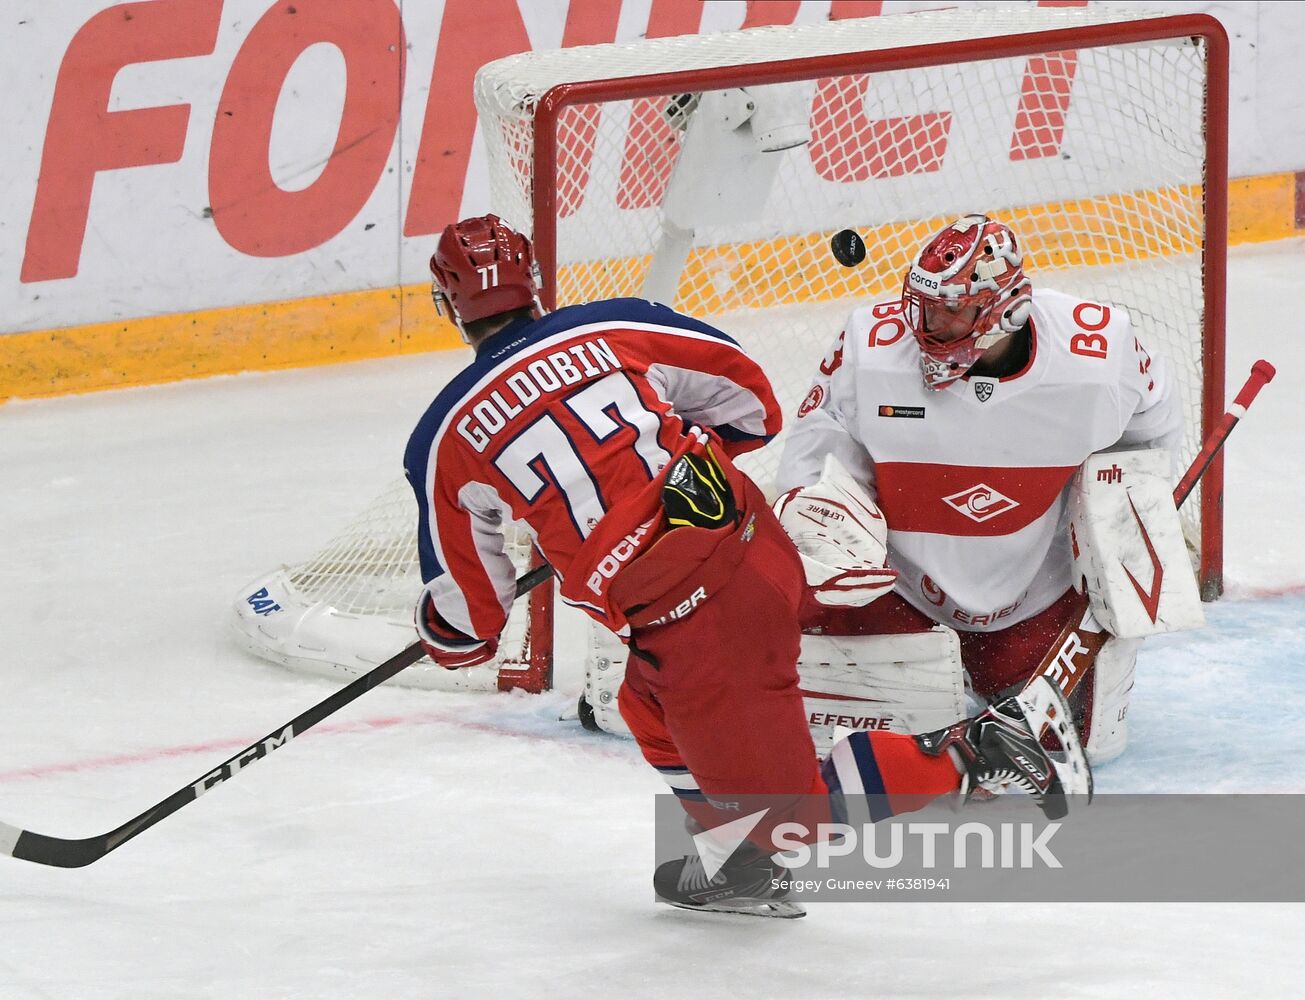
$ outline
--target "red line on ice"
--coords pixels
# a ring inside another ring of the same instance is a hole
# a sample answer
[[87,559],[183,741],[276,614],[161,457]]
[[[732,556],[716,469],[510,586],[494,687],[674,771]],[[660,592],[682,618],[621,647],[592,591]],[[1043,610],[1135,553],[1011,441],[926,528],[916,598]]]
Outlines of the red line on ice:
[[1301,593],[1305,593],[1305,582],[1266,587],[1229,588],[1231,592],[1227,595],[1233,600],[1252,600],[1267,599]]
[[[430,712],[411,716],[390,716],[352,722],[323,723],[306,732],[303,736],[356,733],[407,725],[444,724],[471,731],[543,743],[566,743],[572,738],[583,739],[585,751],[605,756],[635,759],[631,754],[606,745],[604,739],[586,734],[582,737],[561,730],[557,738],[512,729],[504,726],[462,718],[451,714]],[[17,780],[38,778],[153,762],[168,758],[233,751],[252,744],[251,739],[231,738],[227,739],[33,766],[0,772],[0,783]]]

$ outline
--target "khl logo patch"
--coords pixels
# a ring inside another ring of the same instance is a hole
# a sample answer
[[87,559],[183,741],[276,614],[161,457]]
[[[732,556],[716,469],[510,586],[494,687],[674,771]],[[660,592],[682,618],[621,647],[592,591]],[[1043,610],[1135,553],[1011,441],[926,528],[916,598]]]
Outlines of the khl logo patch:
[[985,402],[993,395],[994,389],[993,383],[986,381],[974,381],[973,386],[975,394],[980,402]]

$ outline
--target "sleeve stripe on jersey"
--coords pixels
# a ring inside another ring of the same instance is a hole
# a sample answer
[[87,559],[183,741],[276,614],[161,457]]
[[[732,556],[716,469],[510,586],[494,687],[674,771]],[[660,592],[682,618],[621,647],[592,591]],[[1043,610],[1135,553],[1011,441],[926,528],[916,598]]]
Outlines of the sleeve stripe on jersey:
[[[446,621],[461,632],[474,636],[479,633],[474,619],[479,618],[483,626],[486,619],[508,616],[515,594],[514,567],[504,554],[487,547],[489,540],[487,532],[472,523],[473,515],[464,509],[453,513],[463,521],[461,528],[471,540],[482,578],[473,589],[473,599],[480,596],[479,614],[474,615],[466,590],[456,582],[442,563],[439,572],[425,585],[436,608]],[[431,542],[442,556],[437,518],[423,515],[421,523],[428,525]],[[470,487],[489,492],[497,501],[498,493],[485,484],[472,482],[461,485],[459,497]],[[497,606],[495,610],[485,603],[492,591]],[[434,478],[432,474],[428,477],[427,488],[434,491]],[[507,510],[506,505],[500,499],[497,504],[501,514]]]
[[744,441],[759,440],[768,442],[775,436],[763,433],[757,434],[743,431],[730,424],[722,424],[712,427],[722,439],[729,441]]
[[[669,396],[676,396],[686,391],[692,394],[705,394],[707,398],[694,400],[695,405],[685,406],[681,400],[676,407],[678,415],[711,428],[728,440],[755,440],[768,441],[775,436],[766,429],[767,405],[752,389],[728,377],[696,369],[653,362],[648,369],[651,381],[663,401],[670,402]],[[725,405],[708,405],[718,401],[720,394],[715,387],[725,385]],[[748,401],[748,413],[737,413],[744,398]]]

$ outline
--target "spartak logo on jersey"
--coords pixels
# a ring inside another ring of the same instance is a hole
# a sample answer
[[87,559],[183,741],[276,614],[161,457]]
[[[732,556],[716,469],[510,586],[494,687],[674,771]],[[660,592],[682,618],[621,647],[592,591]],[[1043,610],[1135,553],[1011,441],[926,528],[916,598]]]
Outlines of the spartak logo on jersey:
[[982,523],[1018,507],[1019,503],[986,484],[980,483],[947,497],[942,498],[944,502],[965,516],[978,523]]
[[946,594],[926,573],[921,580],[921,590],[925,598],[931,604],[940,608],[946,601]]
[[821,406],[825,397],[825,391],[822,385],[817,383],[813,385],[800,407],[797,414],[799,418],[803,417]]

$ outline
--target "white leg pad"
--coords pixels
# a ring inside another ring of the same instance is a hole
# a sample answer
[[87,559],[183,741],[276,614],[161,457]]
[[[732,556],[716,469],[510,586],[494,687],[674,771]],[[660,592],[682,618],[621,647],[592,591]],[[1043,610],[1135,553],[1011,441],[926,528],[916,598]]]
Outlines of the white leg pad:
[[1085,749],[1091,764],[1095,766],[1111,761],[1120,756],[1127,744],[1127,715],[1134,678],[1136,656],[1141,643],[1141,639],[1121,639],[1113,637],[1108,639],[1098,654],[1093,673],[1092,707],[1089,725],[1089,735]]
[[[819,755],[826,755],[836,740],[852,731],[869,730],[914,733],[939,729],[966,716],[964,680],[958,635],[943,625],[927,631],[897,635],[863,636],[803,635],[798,671],[805,713]],[[626,736],[632,735],[618,711],[617,693],[624,678],[627,650],[617,637],[602,629],[591,628],[584,692],[598,726],[605,731]]]
[[603,731],[628,737],[634,736],[619,712],[617,694],[624,679],[628,649],[613,633],[602,627],[591,625],[588,629],[590,640],[586,658],[584,696],[593,712],[595,722]]
[[946,726],[965,716],[963,672],[958,635],[943,625],[928,631],[895,635],[859,636],[804,635],[798,669],[807,718],[818,752],[824,757],[837,739],[856,729],[909,733],[926,732]]

